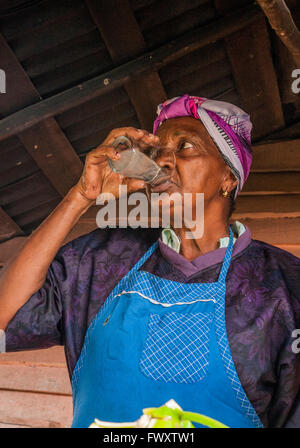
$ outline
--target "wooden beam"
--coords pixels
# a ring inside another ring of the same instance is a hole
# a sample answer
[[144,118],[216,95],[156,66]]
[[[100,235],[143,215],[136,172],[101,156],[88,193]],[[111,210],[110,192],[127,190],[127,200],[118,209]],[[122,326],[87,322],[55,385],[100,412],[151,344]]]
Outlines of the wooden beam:
[[[94,20],[100,32],[113,61],[117,65],[139,56],[146,51],[146,45],[143,37],[128,0],[112,0],[108,2],[104,0],[86,0],[87,5]],[[125,83],[124,86],[132,103],[135,108],[141,127],[152,131],[153,122],[156,112],[157,105],[166,99],[166,94],[163,86],[157,71],[151,71],[134,77]]]
[[159,76],[156,71],[151,71],[151,72],[135,76],[133,79],[125,83],[124,86],[136,111],[141,127],[153,133],[153,123],[155,119],[157,106],[164,101],[167,97]]
[[0,364],[4,364],[25,365],[33,367],[41,366],[48,367],[67,368],[65,354],[63,346],[54,346],[46,349],[38,349],[15,352],[11,352],[1,353],[0,358]]
[[281,195],[269,195],[239,196],[236,201],[236,209],[233,214],[233,219],[250,218],[296,218],[300,217],[300,194],[283,194]]
[[10,423],[16,423],[36,427],[70,427],[72,422],[72,397],[63,395],[17,391],[2,390],[0,393],[0,422]]
[[106,73],[40,102],[39,104],[32,105],[0,121],[0,141],[10,136],[22,131],[47,118],[51,117],[99,96],[121,86],[133,76],[137,76],[150,70],[157,70],[171,62],[181,57],[186,54],[210,44],[248,26],[264,14],[255,5],[250,6],[234,12],[224,19],[219,19],[210,24],[200,27],[173,41],[159,48],[145,54]]
[[300,226],[300,218],[272,218],[270,219],[240,219],[240,221],[250,229],[252,238],[278,247],[300,258],[300,234],[299,230]]
[[283,0],[257,0],[258,4],[260,5],[267,17],[269,21],[271,26],[275,31],[277,35],[288,49],[293,58],[296,69],[300,67],[300,33],[296,25],[286,4]]
[[[287,48],[280,39],[275,36],[272,43],[274,54],[276,54],[277,65],[277,70],[280,93],[282,101],[282,105],[285,117],[286,123],[294,123],[300,116],[300,95],[292,91],[292,84],[296,79],[291,77],[291,76],[295,68],[295,64],[291,54]],[[300,10],[298,7],[298,15],[295,10],[294,19],[296,24],[300,29]],[[298,69],[300,67],[299,63]]]
[[240,221],[244,224],[250,228],[252,234],[252,238],[272,244],[280,246],[291,244],[300,244],[300,234],[299,230],[300,226],[300,218],[276,218],[256,219],[252,219],[242,218]]
[[[49,118],[30,129],[23,130],[19,129],[19,138],[28,152],[39,166],[61,196],[64,196],[71,187],[76,183],[82,172],[82,163],[72,146],[62,131],[54,118]],[[8,74],[9,83],[7,93],[0,96],[0,100],[3,104],[2,113],[9,115],[8,119],[13,116],[15,111],[31,104],[42,104],[40,96],[28,76],[1,34],[0,35],[0,43],[1,63],[1,68],[5,70]]]
[[290,193],[296,193],[300,194],[300,165],[299,167],[299,171],[295,172],[285,172],[259,173],[251,172],[242,190],[241,195],[255,194]]
[[[225,39],[228,54],[230,58],[237,87],[243,106],[250,115],[253,123],[253,140],[257,139],[285,126],[284,118],[277,80],[271,54],[271,48],[265,20],[262,18],[248,28]],[[242,47],[245,51],[240,51]]]
[[[7,262],[9,262],[11,258],[13,258],[17,255],[24,245],[26,243],[27,237],[23,236],[18,236],[10,239],[4,242],[1,242],[0,247],[0,266],[5,266]],[[0,274],[1,276],[1,272],[0,270]],[[1,358],[0,361],[1,363]]]
[[300,258],[300,245],[293,244],[289,244],[287,245],[278,245],[279,248],[288,252],[289,252],[299,258]]
[[58,193],[63,197],[75,183],[79,180],[83,168],[82,163],[69,141],[58,125],[54,118],[50,118],[22,132],[19,137],[25,147],[37,164],[42,170]]
[[84,0],[88,8],[93,19],[96,24],[114,63],[118,65],[136,57],[145,51],[146,47],[143,37],[128,0],[111,0],[108,2],[104,0]]
[[14,363],[2,363],[0,357],[0,395],[2,390],[21,391],[44,393],[71,396],[71,391],[70,380],[66,366],[62,368],[43,365],[45,366],[37,365],[17,365]]
[[6,212],[0,207],[0,243],[15,237],[18,236],[23,236],[24,234],[20,227],[18,226],[16,222],[14,222]]
[[294,63],[292,58],[290,54],[287,49],[279,39],[276,39],[274,43],[274,50],[277,56],[277,68],[278,78],[280,93],[282,101],[282,106],[285,118],[286,124],[292,123],[300,117],[300,95],[293,92],[292,88],[292,84],[296,79],[291,77],[294,69]]
[[0,94],[0,116],[4,117],[13,113],[30,105],[38,102],[42,99],[34,87],[30,79],[20,65],[19,62],[4,38],[0,32],[0,58],[1,64],[0,68],[5,71],[6,77],[6,94]]
[[251,168],[251,173],[256,172],[289,171],[300,171],[300,139],[292,139],[294,140],[276,141],[258,144],[253,147],[253,162]]
[[[253,129],[252,136],[254,140],[262,137],[278,129],[283,128],[285,124],[277,80],[272,60],[271,49],[265,17],[261,17],[246,28],[225,38],[225,44],[229,59],[231,63],[233,75],[242,106],[250,115],[253,125]],[[220,0],[214,0],[216,9],[221,15],[225,14],[237,5],[237,0],[229,0],[225,2]],[[227,16],[226,15],[222,17],[225,22]]]
[[299,121],[283,129],[284,130],[277,131],[268,135],[268,136],[261,141],[256,143],[257,144],[271,142],[275,142],[279,140],[288,140],[300,138],[300,121]]

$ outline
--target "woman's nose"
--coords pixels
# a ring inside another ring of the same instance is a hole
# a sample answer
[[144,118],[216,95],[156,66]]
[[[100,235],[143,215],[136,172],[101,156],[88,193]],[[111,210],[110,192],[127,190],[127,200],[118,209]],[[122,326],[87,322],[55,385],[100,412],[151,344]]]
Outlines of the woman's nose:
[[166,170],[173,170],[175,167],[175,157],[174,150],[167,149],[164,149],[160,150],[155,160],[157,164],[158,165],[162,168]]

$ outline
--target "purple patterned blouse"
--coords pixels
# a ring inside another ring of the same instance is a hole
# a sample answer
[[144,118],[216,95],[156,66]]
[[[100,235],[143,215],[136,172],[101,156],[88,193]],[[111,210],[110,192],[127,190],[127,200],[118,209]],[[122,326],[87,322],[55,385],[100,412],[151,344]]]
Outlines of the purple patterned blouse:
[[[226,279],[226,321],[229,342],[239,378],[250,401],[266,427],[300,427],[300,353],[295,353],[295,339],[292,335],[293,330],[300,329],[300,259],[287,252],[251,238],[250,230],[247,228],[234,245],[232,262]],[[88,327],[113,288],[159,236],[159,230],[143,229],[98,229],[67,244],[60,249],[50,267],[43,287],[30,298],[9,323],[6,333],[7,351],[45,348],[55,345],[64,345],[70,378],[80,354]],[[213,282],[217,280],[226,248],[221,248],[200,256],[191,262],[159,240],[159,247],[141,268],[163,278],[186,283],[201,282]]]

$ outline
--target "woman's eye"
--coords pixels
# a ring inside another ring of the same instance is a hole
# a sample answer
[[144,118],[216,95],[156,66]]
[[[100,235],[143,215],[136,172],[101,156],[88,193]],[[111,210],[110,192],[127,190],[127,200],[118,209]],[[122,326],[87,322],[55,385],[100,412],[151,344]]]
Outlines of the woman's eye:
[[188,142],[183,142],[181,145],[181,149],[193,149],[194,147],[194,145],[192,143]]

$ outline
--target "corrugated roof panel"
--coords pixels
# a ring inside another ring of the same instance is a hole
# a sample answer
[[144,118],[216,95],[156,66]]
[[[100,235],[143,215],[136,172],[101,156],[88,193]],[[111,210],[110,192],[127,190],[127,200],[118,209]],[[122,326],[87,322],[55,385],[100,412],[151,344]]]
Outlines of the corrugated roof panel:
[[[222,79],[226,79],[231,76],[231,69],[225,61],[219,61],[196,70],[192,73],[187,74],[181,77],[178,72],[178,79],[172,82],[165,85],[168,96],[178,96],[184,91],[188,89],[189,91],[194,90],[198,87],[200,88],[204,86],[215,82],[220,84],[222,83]],[[225,82],[226,86],[224,84],[224,90],[228,88],[227,82]],[[216,95],[221,92],[216,91]],[[233,80],[231,85],[234,87]]]
[[133,117],[135,117],[135,112],[132,107],[130,103],[124,103],[116,107],[114,107],[109,111],[109,115],[107,115],[107,111],[102,111],[96,114],[81,121],[79,126],[77,122],[75,123],[64,130],[68,138],[72,142],[89,135],[100,130],[104,128],[113,127],[117,121],[125,120],[127,119],[129,120]]
[[2,151],[0,151],[1,162],[0,167],[0,188],[11,184],[17,182],[25,177],[30,175],[38,171],[38,168],[36,164],[22,145],[20,144],[14,149],[13,153],[2,154]]
[[[165,2],[159,1],[152,5],[147,6],[135,12],[135,16],[140,27],[147,45],[149,49],[151,49],[168,42],[200,25],[206,24],[216,17],[216,13],[214,8],[210,1],[191,2],[194,4],[198,3],[198,6],[191,9],[189,7],[189,2],[183,2],[180,0],[169,1]],[[174,8],[179,11],[183,11],[179,15],[175,15],[172,12]],[[160,13],[162,7],[166,10],[165,14]],[[150,26],[152,23],[156,23],[160,21],[160,23]],[[158,10],[160,14],[156,14]]]
[[4,141],[0,142],[0,188],[9,185],[22,179],[27,176],[32,174],[39,170],[37,166],[17,137],[13,137]]
[[123,88],[112,91],[109,93],[68,111],[56,117],[57,121],[72,144],[74,148],[79,154],[86,153],[101,143],[111,130],[118,127],[132,126],[136,127],[140,126],[135,110],[129,99],[127,94]]
[[130,102],[130,101],[126,92],[123,88],[119,88],[101,96],[88,101],[80,105],[62,113],[56,116],[56,119],[61,127],[65,129],[75,123],[79,123],[80,121],[92,116],[96,114],[105,111],[108,115],[112,108]]
[[49,71],[48,72],[37,77],[32,78],[32,81],[42,97],[46,98],[90,79],[99,75],[103,72],[110,70],[112,67],[111,61],[106,52],[101,50],[88,55],[84,56],[77,60]]
[[31,204],[40,203],[51,198],[60,196],[59,195],[40,169],[39,171],[11,185],[9,185],[0,189],[0,205],[6,208],[10,216],[14,216],[21,213]]
[[59,21],[67,15],[78,14],[78,10],[84,8],[83,0],[30,0],[21,0],[19,5],[12,5],[16,1],[9,0],[10,5],[5,8],[2,0],[0,6],[0,20],[2,32],[8,40],[10,40],[29,32]]
[[[103,142],[103,141],[112,129],[131,126],[138,128],[139,124],[138,119],[134,117],[128,118],[128,117],[119,121],[114,121],[114,124],[107,127],[101,129],[95,132],[77,140],[72,142],[74,149],[81,155],[85,154]],[[117,120],[117,116],[116,119]]]
[[[200,86],[196,87],[189,92],[191,95],[200,96],[207,98],[223,101],[235,102],[236,105],[239,105],[239,100],[238,95],[234,87],[233,81],[231,76],[226,77],[218,81],[215,81],[204,86]],[[234,98],[234,100],[230,98]]]
[[[31,229],[33,228],[32,223],[37,221],[37,216],[40,216],[40,223],[47,215],[47,213],[43,213],[44,204],[58,204],[61,198],[43,173],[40,170],[35,173],[13,184],[0,188],[0,205],[9,216],[24,230],[24,225]],[[31,218],[31,210],[35,210],[34,214]]]
[[53,210],[57,206],[61,199],[49,199],[48,201],[30,209],[15,217],[15,220],[25,233],[28,235],[43,222],[43,221]]
[[39,3],[34,7],[29,8],[24,12],[10,16],[1,21],[1,30],[18,59],[28,74],[41,96],[48,97],[96,76],[112,68],[113,64],[109,54],[98,30],[83,0],[77,0],[73,2],[66,0],[62,2],[54,1],[46,1]]
[[92,20],[87,10],[80,9],[78,10],[69,9],[73,13],[60,18],[56,21],[30,30],[25,29],[23,33],[8,41],[20,62],[28,58],[42,53],[47,50],[68,42],[90,32],[96,28],[96,26]]
[[229,98],[234,98],[239,102],[232,74],[231,66],[228,60],[225,48],[223,42],[220,41],[213,44],[188,54],[173,62],[160,70],[159,74],[163,82],[168,97],[178,96],[187,93],[199,96],[218,99]]
[[214,99],[231,103],[237,106],[242,108],[242,105],[240,101],[240,98],[236,89],[232,88],[228,88],[226,91],[222,92],[221,93],[214,96]]
[[[189,11],[194,10],[200,7],[207,9],[211,6],[211,0],[190,0],[187,2],[180,0],[156,0],[155,2],[144,6],[143,8],[140,8],[135,12],[137,20],[142,31],[144,31],[152,29],[157,26],[163,26],[166,22],[180,17]],[[159,14],[156,12],[159,11]]]
[[204,68],[211,64],[216,63],[220,61],[225,61],[227,65],[227,57],[226,50],[224,46],[223,42],[219,41],[211,45],[201,48],[186,55],[170,63],[161,69],[159,72],[160,77],[164,85],[166,85],[176,80],[180,77],[193,73],[195,70],[199,70]]
[[133,11],[136,11],[141,9],[145,7],[146,6],[152,5],[157,1],[155,0],[130,0],[131,7]]
[[24,68],[31,79],[34,79],[51,71],[62,67],[66,64],[70,64],[80,60],[84,57],[100,53],[102,58],[107,58],[108,54],[104,44],[99,38],[99,34],[98,30],[93,30],[88,33],[70,41],[62,44],[43,52],[43,57],[36,55],[31,57],[21,62]]

